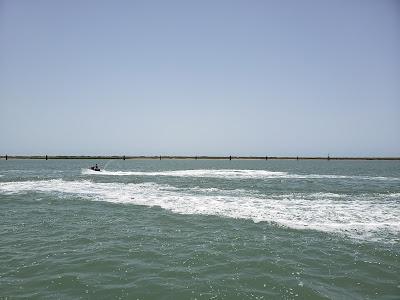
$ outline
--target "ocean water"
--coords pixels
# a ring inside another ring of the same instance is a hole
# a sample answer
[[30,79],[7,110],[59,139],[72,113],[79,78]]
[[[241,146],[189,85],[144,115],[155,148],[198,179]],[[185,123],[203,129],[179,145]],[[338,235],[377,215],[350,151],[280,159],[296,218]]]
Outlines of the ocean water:
[[[0,160],[0,299],[28,298],[33,299],[400,299],[400,161],[361,161],[163,160],[48,160]],[[103,172],[88,171],[87,167],[95,163],[104,168]]]

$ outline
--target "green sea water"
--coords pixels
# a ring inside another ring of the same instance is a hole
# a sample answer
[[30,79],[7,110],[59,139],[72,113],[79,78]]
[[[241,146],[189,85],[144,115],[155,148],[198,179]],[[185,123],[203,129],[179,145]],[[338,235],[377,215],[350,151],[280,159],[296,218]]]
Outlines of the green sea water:
[[[0,160],[0,299],[313,299],[400,299],[400,161],[358,161],[166,160],[91,160]],[[97,162],[104,171],[96,172],[86,169]]]

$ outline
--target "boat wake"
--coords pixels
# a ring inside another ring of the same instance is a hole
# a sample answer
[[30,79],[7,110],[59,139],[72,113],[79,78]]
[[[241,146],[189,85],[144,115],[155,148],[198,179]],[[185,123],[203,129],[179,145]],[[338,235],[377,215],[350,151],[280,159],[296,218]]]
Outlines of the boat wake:
[[230,169],[205,169],[183,170],[159,171],[153,172],[131,171],[111,171],[103,170],[98,172],[87,169],[82,169],[82,174],[85,175],[114,176],[159,176],[182,177],[199,177],[210,178],[233,179],[347,179],[370,180],[377,180],[400,181],[400,178],[390,177],[357,176],[337,175],[304,174],[292,174],[285,172],[280,172],[264,170],[252,170]]
[[78,181],[67,181],[60,179],[53,180],[6,182],[0,182],[0,194],[8,195],[33,192],[40,193],[50,193],[64,200],[70,196],[88,200],[149,206],[156,206],[180,214],[191,214],[212,215],[233,218],[250,219],[256,222],[265,222],[294,229],[304,230],[309,229],[332,233],[340,233],[354,238],[366,240],[379,240],[389,242],[399,242],[400,228],[400,193],[352,195],[348,194],[324,193],[255,194],[242,189],[234,190],[226,190],[214,188],[178,188],[170,185],[151,183],[99,183],[86,180]]

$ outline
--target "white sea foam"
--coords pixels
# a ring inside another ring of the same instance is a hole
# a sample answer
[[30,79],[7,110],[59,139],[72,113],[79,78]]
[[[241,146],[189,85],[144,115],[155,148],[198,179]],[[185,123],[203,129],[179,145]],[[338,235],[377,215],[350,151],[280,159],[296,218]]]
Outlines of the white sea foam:
[[210,189],[177,189],[168,185],[162,185],[154,183],[142,183],[138,184],[130,183],[97,183],[86,180],[82,181],[66,181],[59,179],[55,180],[8,182],[0,182],[0,194],[12,194],[30,192],[52,193],[64,197],[70,194],[79,196],[85,199],[150,206],[157,206],[170,211],[181,214],[198,214],[213,215],[236,218],[251,219],[255,222],[268,222],[295,229],[310,229],[328,232],[343,233],[350,236],[367,239],[383,239],[395,241],[400,233],[400,201],[399,194],[376,194],[353,197],[349,195],[344,195],[329,193],[300,193],[257,196],[250,194],[246,195],[242,190],[233,190],[229,191],[213,189],[213,195],[208,194]]
[[82,174],[91,175],[131,176],[161,176],[184,177],[199,177],[222,178],[226,179],[233,178],[243,179],[246,178],[267,178],[283,176],[288,174],[285,172],[275,172],[263,170],[242,170],[220,169],[206,169],[184,170],[161,171],[153,172],[129,171],[108,171],[104,170],[100,172],[98,172],[87,169],[88,170],[82,170]]
[[398,198],[400,199],[400,193],[392,193],[388,195],[389,197]]
[[103,170],[99,172],[87,169],[82,169],[82,175],[116,176],[160,176],[183,177],[201,177],[210,178],[233,179],[275,179],[273,178],[282,179],[344,179],[379,180],[400,180],[400,178],[390,177],[353,176],[341,175],[308,174],[292,174],[285,172],[280,172],[264,170],[253,170],[231,169],[204,169],[182,170],[160,171],[153,172],[133,171],[111,171]]

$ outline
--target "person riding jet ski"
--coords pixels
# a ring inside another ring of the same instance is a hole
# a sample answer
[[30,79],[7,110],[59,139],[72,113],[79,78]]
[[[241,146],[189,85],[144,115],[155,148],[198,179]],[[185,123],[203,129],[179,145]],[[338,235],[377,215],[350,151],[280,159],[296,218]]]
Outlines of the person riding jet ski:
[[96,171],[100,171],[100,169],[96,163],[95,166],[90,167],[91,170]]

